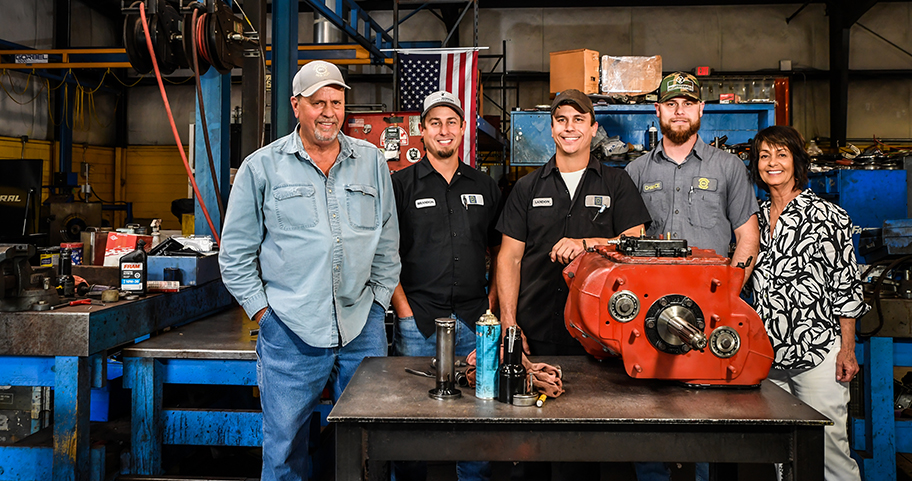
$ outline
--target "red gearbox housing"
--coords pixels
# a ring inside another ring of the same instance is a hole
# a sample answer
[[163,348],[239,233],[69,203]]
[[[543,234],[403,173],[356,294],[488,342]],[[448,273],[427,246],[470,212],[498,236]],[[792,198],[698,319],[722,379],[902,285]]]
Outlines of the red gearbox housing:
[[565,310],[565,324],[570,334],[580,342],[590,354],[599,359],[620,356],[629,375],[634,378],[676,380],[695,385],[738,386],[758,385],[767,376],[773,360],[772,346],[760,317],[739,295],[744,277],[744,268],[730,265],[730,260],[710,250],[688,248],[685,240],[664,240],[622,237],[614,245],[598,246],[579,256],[564,269],[563,274],[570,291]]

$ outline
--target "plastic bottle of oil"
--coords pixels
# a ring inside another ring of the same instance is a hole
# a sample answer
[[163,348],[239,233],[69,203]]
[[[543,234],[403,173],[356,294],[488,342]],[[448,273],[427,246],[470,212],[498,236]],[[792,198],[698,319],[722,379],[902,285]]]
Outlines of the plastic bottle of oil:
[[121,290],[128,294],[137,294],[141,296],[145,296],[147,292],[147,255],[144,249],[145,241],[141,239],[137,241],[137,246],[136,250],[122,256],[119,263],[120,267]]

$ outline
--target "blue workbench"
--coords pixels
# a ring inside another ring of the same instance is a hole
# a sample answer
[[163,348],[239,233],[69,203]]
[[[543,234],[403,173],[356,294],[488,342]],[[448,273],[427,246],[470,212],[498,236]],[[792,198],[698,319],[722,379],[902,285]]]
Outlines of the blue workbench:
[[[163,385],[171,384],[256,386],[256,337],[250,333],[259,326],[246,316],[241,308],[233,308],[181,327],[124,349],[124,387],[132,389],[132,424],[131,443],[133,464],[130,474],[145,475],[162,475],[162,445],[234,446],[256,447],[262,445],[262,414],[261,410],[185,409],[164,407],[162,403]],[[311,448],[316,446],[320,426],[326,426],[326,417],[333,406],[320,403],[316,409],[317,416],[312,419]],[[321,468],[316,459],[309,463],[310,477]]]
[[896,461],[896,452],[912,453],[912,420],[895,418],[893,390],[893,366],[912,367],[912,338],[872,337],[856,344],[856,356],[864,372],[864,397],[865,415],[863,419],[857,418],[850,420],[850,441],[855,452],[863,452],[864,456],[858,456],[857,460],[862,471],[863,479],[870,481],[893,481],[897,480]]
[[34,481],[38,480],[71,481],[100,480],[104,478],[104,446],[89,446],[90,390],[105,385],[107,353],[140,337],[167,327],[191,321],[218,311],[231,303],[231,298],[221,281],[215,281],[198,287],[182,289],[179,293],[157,294],[134,301],[123,301],[105,306],[74,306],[46,312],[0,312],[0,384],[19,386],[49,386],[54,388],[53,446],[31,444],[28,438],[13,446],[0,446],[0,475],[4,481]]

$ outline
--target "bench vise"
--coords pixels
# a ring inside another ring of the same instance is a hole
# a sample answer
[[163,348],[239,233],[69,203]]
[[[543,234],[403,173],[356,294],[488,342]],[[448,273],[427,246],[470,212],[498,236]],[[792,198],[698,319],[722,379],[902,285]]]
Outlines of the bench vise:
[[564,269],[563,274],[570,291],[565,310],[566,329],[597,359],[620,356],[629,375],[634,378],[676,380],[693,385],[716,386],[755,386],[766,378],[773,360],[772,346],[759,315],[739,297],[744,275],[744,268],[729,265],[729,259],[718,255],[714,251],[687,247],[687,240],[664,240],[623,236],[611,245],[597,246],[580,255]]
[[31,310],[48,310],[52,306],[60,303],[49,268],[33,270],[28,260],[36,254],[36,247],[26,244],[0,244],[0,312],[13,312]]

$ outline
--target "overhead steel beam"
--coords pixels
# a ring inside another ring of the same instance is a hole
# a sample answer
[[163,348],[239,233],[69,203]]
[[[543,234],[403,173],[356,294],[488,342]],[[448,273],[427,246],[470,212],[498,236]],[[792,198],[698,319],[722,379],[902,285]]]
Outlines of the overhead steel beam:
[[[67,173],[72,171],[73,117],[72,101],[75,97],[66,85],[56,91],[54,110],[57,124],[55,130],[55,138],[58,142],[58,172]],[[71,7],[70,0],[54,0],[54,22],[55,28],[54,47],[60,49],[66,49],[70,47],[71,26]],[[64,76],[69,76],[68,71]]]
[[292,95],[292,81],[297,69],[298,21],[298,2],[290,0],[273,0],[272,31],[272,52],[271,73],[272,86],[271,133],[269,141],[274,140],[291,132],[296,124],[290,104],[290,99]]
[[856,1],[852,0],[828,0],[827,5],[827,12],[829,19],[829,54],[830,108],[830,138],[832,147],[845,146],[847,135],[848,101],[849,71],[850,39],[851,28],[877,1],[873,0]]
[[[254,56],[244,56],[243,70],[246,81],[241,84],[242,94],[241,148],[240,157],[244,158],[258,148],[263,140],[263,136],[265,108],[265,77],[266,73],[265,60],[260,53],[265,51],[265,47]],[[266,0],[249,0],[244,2],[245,11],[252,25],[259,35],[260,46],[266,43]]]

